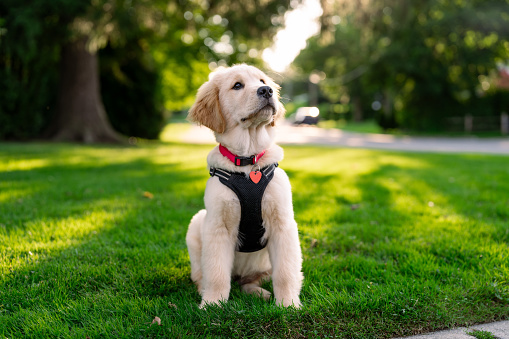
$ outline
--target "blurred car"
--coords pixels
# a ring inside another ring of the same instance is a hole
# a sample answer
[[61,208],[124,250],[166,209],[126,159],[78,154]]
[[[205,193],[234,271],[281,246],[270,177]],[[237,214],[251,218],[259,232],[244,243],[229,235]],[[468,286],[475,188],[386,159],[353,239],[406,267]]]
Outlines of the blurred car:
[[318,123],[319,117],[319,111],[318,107],[301,107],[297,109],[295,116],[294,124],[299,125],[305,124],[310,125],[315,125]]

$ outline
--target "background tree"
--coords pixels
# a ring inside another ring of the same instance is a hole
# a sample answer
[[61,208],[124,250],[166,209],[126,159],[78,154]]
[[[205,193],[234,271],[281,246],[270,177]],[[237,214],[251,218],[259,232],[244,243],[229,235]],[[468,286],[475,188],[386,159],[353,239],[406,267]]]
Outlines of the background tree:
[[53,23],[51,13],[58,10],[60,3],[56,1],[46,4],[35,2],[24,8],[18,3],[3,0],[0,4],[0,15],[3,19],[3,25],[0,36],[0,138],[5,139],[19,138],[24,139],[38,135],[44,129],[56,103],[55,88],[57,83],[58,73],[54,71],[57,67],[59,50],[52,40],[61,38],[62,34]]
[[483,79],[495,71],[497,63],[506,61],[509,36],[506,27],[508,22],[504,15],[507,5],[507,1],[466,1],[458,2],[453,5],[446,1],[416,2],[404,10],[394,10],[394,22],[388,20],[380,27],[383,34],[382,39],[387,38],[390,42],[378,60],[374,63],[370,78],[371,82],[386,89],[395,110],[395,118],[402,127],[417,130],[440,130],[446,126],[444,119],[449,116],[461,116],[465,114],[482,115],[500,115],[483,85]]
[[[320,88],[331,103],[339,102],[347,105],[350,115],[359,117],[358,110],[361,105],[365,116],[372,112],[371,103],[378,110],[377,118],[382,127],[400,127],[416,130],[437,130],[445,128],[445,117],[467,115],[500,115],[501,95],[490,89],[490,81],[495,75],[498,63],[506,62],[509,54],[509,28],[508,0],[463,1],[421,0],[409,2],[390,0],[342,1],[323,2],[322,34],[310,40],[308,46],[296,60],[295,64],[304,72],[324,72],[327,78],[320,82]],[[360,98],[361,104],[351,104],[355,97]]]
[[[113,129],[105,112],[102,97],[124,92],[123,96],[104,100],[111,113],[113,125],[124,133],[132,133],[134,122],[140,122],[139,115],[159,112],[150,124],[161,127],[163,109],[178,110],[189,104],[195,90],[206,77],[209,67],[220,64],[259,59],[258,49],[252,46],[265,46],[282,22],[280,18],[289,7],[289,1],[265,1],[262,5],[253,6],[248,2],[217,1],[205,2],[180,1],[106,0],[83,1],[57,0],[36,0],[31,2],[7,0],[0,4],[0,12],[5,19],[0,37],[0,87],[9,89],[0,97],[0,121],[6,121],[0,132],[0,138],[27,138],[37,135],[46,128],[47,136],[55,139],[90,142],[105,141],[117,141],[121,138]],[[134,105],[130,103],[155,87],[158,92]],[[18,118],[22,115],[26,117],[25,123],[33,125],[26,131]],[[131,109],[121,121],[121,107]],[[155,136],[153,129],[142,136]],[[104,60],[104,68],[98,61],[98,56]],[[105,71],[105,76],[99,77],[99,70]],[[129,56],[118,53],[122,48]],[[142,108],[148,105],[142,113],[137,107]],[[252,27],[254,18],[259,21]],[[27,93],[34,94],[29,100]],[[140,71],[132,72],[138,66]]]

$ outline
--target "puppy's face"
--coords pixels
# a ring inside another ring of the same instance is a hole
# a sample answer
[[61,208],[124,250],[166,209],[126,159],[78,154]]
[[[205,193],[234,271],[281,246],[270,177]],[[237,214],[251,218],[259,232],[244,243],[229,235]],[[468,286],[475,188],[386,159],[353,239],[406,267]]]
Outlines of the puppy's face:
[[190,110],[188,119],[206,126],[218,133],[222,133],[235,128],[247,128],[270,124],[274,126],[274,121],[284,116],[284,108],[279,99],[279,86],[270,78],[260,70],[252,66],[240,65],[220,70],[210,74],[210,80],[201,86],[198,92],[196,102]]

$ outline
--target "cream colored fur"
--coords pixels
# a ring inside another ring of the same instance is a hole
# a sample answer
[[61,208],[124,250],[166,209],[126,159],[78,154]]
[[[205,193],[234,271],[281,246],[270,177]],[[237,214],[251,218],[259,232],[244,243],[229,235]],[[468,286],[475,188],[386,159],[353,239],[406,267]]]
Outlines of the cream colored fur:
[[[296,223],[294,217],[290,184],[286,173],[280,168],[276,168],[273,179],[267,187],[262,200],[262,210],[267,246],[258,252],[246,253],[235,252],[241,210],[237,195],[221,183],[217,177],[211,177],[207,182],[204,199],[205,209],[198,212],[191,220],[186,238],[191,264],[191,278],[195,282],[202,297],[201,308],[208,304],[217,304],[228,299],[232,277],[237,278],[244,292],[259,295],[268,300],[271,294],[259,285],[271,275],[276,305],[301,307],[299,296],[303,278],[301,270],[302,258]],[[258,163],[261,168],[283,160],[283,149],[274,144],[275,122],[284,116],[284,109],[279,100],[279,86],[266,75],[255,67],[244,65],[239,65],[213,72],[206,83],[199,88],[196,101],[189,113],[188,119],[213,129],[217,141],[239,156],[249,156],[267,150]],[[207,155],[208,168],[212,167],[249,174],[253,166],[238,167],[220,153],[217,146]],[[268,85],[275,91],[269,103],[257,95],[258,87]],[[245,86],[238,90],[232,89],[237,82]]]

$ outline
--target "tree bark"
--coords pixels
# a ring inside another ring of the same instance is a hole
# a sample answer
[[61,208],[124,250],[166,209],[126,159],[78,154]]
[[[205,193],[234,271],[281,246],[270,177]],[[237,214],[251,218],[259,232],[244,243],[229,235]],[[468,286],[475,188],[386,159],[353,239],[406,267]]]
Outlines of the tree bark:
[[353,106],[353,121],[358,122],[362,121],[363,119],[363,114],[361,98],[358,96],[354,96],[352,100]]
[[125,141],[121,135],[114,131],[107,117],[102,101],[100,90],[97,52],[89,52],[86,46],[88,37],[83,37],[62,47],[60,71],[60,83],[56,117],[47,134],[52,139],[56,141],[66,141],[90,143],[119,143]]

